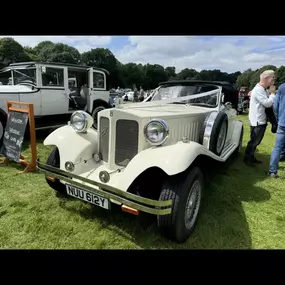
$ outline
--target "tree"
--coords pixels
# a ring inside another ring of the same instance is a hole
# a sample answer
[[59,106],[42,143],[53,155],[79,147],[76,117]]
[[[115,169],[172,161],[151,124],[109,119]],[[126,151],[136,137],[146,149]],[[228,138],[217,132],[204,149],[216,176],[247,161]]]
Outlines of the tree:
[[38,56],[41,61],[46,62],[57,62],[73,64],[78,64],[80,61],[80,55],[79,51],[75,48],[61,43],[51,44],[50,42],[46,42],[45,45],[41,45],[40,49],[36,49],[39,50]]
[[143,86],[145,89],[146,81],[144,77],[144,71],[142,66],[132,62],[124,65],[123,64],[122,71],[122,76],[125,80],[126,87],[131,88],[132,88],[133,85],[136,84],[136,86]]
[[166,74],[163,66],[157,64],[151,65],[153,64],[148,64],[144,66],[145,87],[147,89],[153,89],[157,87],[160,82],[167,81],[168,79],[167,74]]
[[81,56],[81,62],[89,66],[101,68],[103,68],[109,71],[110,75],[109,80],[110,80],[110,84],[111,86],[115,86],[119,84],[120,83],[119,70],[117,60],[113,53],[108,49],[106,48],[97,48],[95,49],[91,49],[90,51],[82,53]]
[[169,80],[174,79],[176,75],[176,69],[173,65],[172,67],[166,67],[165,70],[166,75],[168,79]]
[[254,71],[250,69],[249,69],[245,71],[238,76],[236,80],[236,84],[235,84],[237,89],[240,89],[241,86],[244,86],[249,87],[250,86],[250,82],[252,77],[254,73]]
[[33,48],[33,49],[35,53],[36,54],[38,55],[43,49],[49,47],[47,46],[53,47],[54,45],[54,43],[50,41],[43,41],[41,42]]
[[285,83],[285,66],[281,66],[277,69],[276,74],[276,79],[275,84],[277,88],[282,84]]
[[177,79],[182,80],[191,79],[195,79],[198,74],[198,72],[194,69],[184,68],[186,69],[181,70],[180,73],[177,74]]
[[30,60],[35,61],[39,61],[40,59],[36,52],[34,48],[26,46],[25,45],[24,50],[25,52],[30,59]]
[[12,38],[8,37],[3,37],[5,38],[0,38],[0,62],[1,68],[15,62],[28,61],[30,60],[29,56],[25,52],[24,48],[16,41]]

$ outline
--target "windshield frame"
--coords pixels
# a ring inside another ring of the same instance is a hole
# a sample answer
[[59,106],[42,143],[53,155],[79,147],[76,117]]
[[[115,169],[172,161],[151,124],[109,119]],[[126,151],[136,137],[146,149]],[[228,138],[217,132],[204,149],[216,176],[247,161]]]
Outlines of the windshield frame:
[[[196,85],[190,84],[186,84],[180,83],[182,84],[164,84],[155,89],[155,90],[151,96],[151,101],[160,101],[154,99],[158,94],[161,88],[168,87],[175,87],[179,86],[183,87],[186,86],[190,86],[196,88],[196,89],[193,94],[187,95],[188,96],[201,94],[207,92],[197,92],[200,88],[204,87],[208,87],[211,86],[216,87],[217,91],[220,89],[219,86],[218,86],[214,84],[200,84]],[[207,104],[203,103],[187,102],[179,101],[181,102],[171,103],[172,104],[183,104],[191,106],[195,106],[209,108],[217,108],[219,105],[221,99],[219,95],[217,93],[216,98],[216,104],[214,105]],[[184,97],[185,96],[178,96],[175,98],[168,98],[171,99],[176,99]],[[213,91],[216,89],[214,89],[210,91],[206,91],[209,92]],[[167,100],[166,98],[164,99],[159,99],[162,100]]]
[[[11,69],[12,85],[24,85],[37,86],[38,78],[37,73],[37,69],[34,65],[33,67],[28,67],[20,68],[22,67],[16,68]],[[36,76],[32,77],[24,73],[25,70],[33,70],[35,71],[35,75]],[[15,79],[18,77],[14,75],[22,75],[24,79],[23,80],[16,84]],[[32,81],[30,82],[24,82],[27,80]]]

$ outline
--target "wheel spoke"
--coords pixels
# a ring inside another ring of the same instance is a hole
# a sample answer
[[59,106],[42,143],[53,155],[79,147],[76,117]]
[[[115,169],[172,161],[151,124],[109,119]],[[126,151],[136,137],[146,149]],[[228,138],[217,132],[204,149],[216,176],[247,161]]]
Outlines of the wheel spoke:
[[189,229],[192,227],[196,220],[200,205],[201,195],[201,186],[198,180],[197,180],[192,186],[187,199],[185,211],[185,226],[188,230]]

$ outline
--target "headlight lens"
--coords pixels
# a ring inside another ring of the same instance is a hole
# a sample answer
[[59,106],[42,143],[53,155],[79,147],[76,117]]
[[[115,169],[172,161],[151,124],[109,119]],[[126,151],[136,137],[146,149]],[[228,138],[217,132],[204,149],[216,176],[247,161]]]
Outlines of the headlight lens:
[[150,143],[153,145],[160,145],[164,143],[168,137],[169,131],[169,129],[165,121],[164,121],[160,119],[154,119],[149,122],[146,125],[144,129],[144,132],[145,136],[149,143]]
[[88,119],[86,113],[82,111],[76,111],[71,115],[70,124],[77,132],[82,132],[86,131],[86,130],[88,126]]

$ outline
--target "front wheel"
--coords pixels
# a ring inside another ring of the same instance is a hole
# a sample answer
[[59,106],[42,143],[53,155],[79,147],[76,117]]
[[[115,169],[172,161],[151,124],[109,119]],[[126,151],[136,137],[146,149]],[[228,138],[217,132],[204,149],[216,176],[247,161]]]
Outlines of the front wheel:
[[[62,183],[57,179],[56,179],[53,181],[52,181],[46,177],[46,181],[51,188],[55,190],[58,194],[66,196],[66,188],[64,184]],[[47,160],[46,164],[53,167],[58,168],[60,168],[60,157],[58,148],[55,148],[50,154]]]
[[204,180],[202,172],[198,167],[194,167],[189,172],[184,179],[179,176],[173,177],[166,181],[162,187],[159,200],[162,201],[172,199],[172,213],[169,215],[157,216],[157,223],[163,236],[180,243],[184,242],[188,239],[195,228],[200,210],[204,186]]
[[99,106],[95,107],[95,108],[92,113],[93,120],[94,120],[93,126],[97,131],[98,127],[98,113],[101,111],[107,109],[103,106]]

